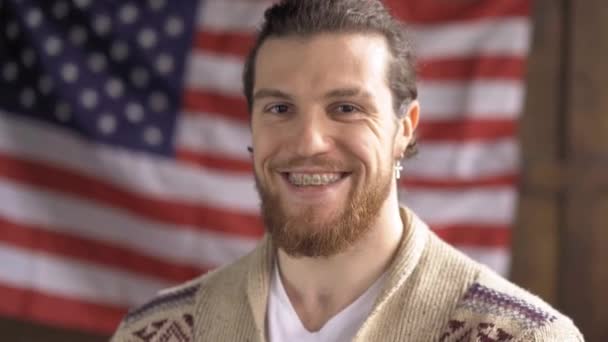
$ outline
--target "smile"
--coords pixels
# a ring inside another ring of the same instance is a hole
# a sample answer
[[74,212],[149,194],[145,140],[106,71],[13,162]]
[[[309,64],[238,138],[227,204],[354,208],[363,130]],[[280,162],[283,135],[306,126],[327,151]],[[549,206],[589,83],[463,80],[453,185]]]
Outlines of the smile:
[[347,173],[308,173],[292,172],[282,173],[287,178],[288,182],[295,186],[299,187],[316,186],[323,186],[335,183],[345,177]]

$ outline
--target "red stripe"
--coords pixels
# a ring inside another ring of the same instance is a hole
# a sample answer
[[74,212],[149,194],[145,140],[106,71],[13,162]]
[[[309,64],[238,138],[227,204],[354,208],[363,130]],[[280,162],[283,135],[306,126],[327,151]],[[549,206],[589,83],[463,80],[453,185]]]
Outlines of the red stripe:
[[186,225],[233,235],[260,238],[263,234],[263,226],[258,215],[247,214],[204,206],[165,200],[132,192],[110,183],[63,168],[48,165],[44,163],[30,161],[6,155],[0,154],[0,176],[31,185],[96,201],[111,207],[116,207],[147,218],[176,225]]
[[193,278],[206,272],[208,268],[195,267],[168,262],[162,259],[143,255],[128,249],[110,244],[60,233],[38,225],[27,225],[14,222],[0,216],[0,240],[26,249],[37,251],[43,251],[51,254],[126,270],[135,273],[147,275],[168,280],[177,283]]
[[213,153],[201,152],[183,148],[177,150],[176,158],[181,161],[193,164],[200,167],[215,169],[232,172],[241,173],[245,173],[251,176],[253,169],[250,161],[238,160],[212,154]]
[[254,35],[251,33],[223,32],[198,31],[195,35],[194,48],[198,50],[213,52],[219,54],[225,54],[243,57],[247,56],[254,43]]
[[196,115],[196,113],[205,113],[205,115],[216,115],[222,117],[239,120],[244,122],[249,120],[249,116],[246,101],[244,96],[232,96],[206,90],[186,89],[184,93],[183,102],[184,100],[184,110],[192,115]]
[[[514,186],[518,183],[519,179],[518,175],[511,174],[488,177],[462,180],[460,179],[449,179],[443,180],[433,179],[415,178],[407,176],[407,170],[406,172],[405,176],[399,183],[400,187],[411,188],[442,189],[440,190],[451,189],[453,190],[486,187]],[[407,160],[405,165],[407,169]]]
[[491,247],[501,247],[499,248],[509,247],[511,242],[511,228],[506,226],[501,226],[491,225],[485,226],[479,225],[445,226],[431,225],[431,229],[441,238],[452,245],[457,246]]
[[525,59],[521,57],[480,56],[479,56],[477,57],[422,60],[418,62],[418,74],[422,79],[435,80],[467,80],[491,78],[494,79],[500,79],[521,80],[525,73]]
[[13,287],[0,283],[0,293],[2,293],[2,300],[0,300],[0,315],[9,316],[21,319],[26,319],[61,327],[81,329],[99,333],[110,334],[114,331],[127,311],[125,308],[108,305],[102,305],[74,299],[52,295],[26,289]]
[[517,132],[518,124],[517,120],[507,119],[461,119],[463,120],[445,121],[422,121],[417,131],[418,137],[422,145],[426,141],[442,141],[461,142],[475,140],[482,140],[508,138],[516,136]]
[[441,1],[435,0],[419,1],[385,0],[385,4],[390,8],[394,16],[408,23],[423,24],[439,24],[452,21],[463,21],[493,18],[510,17],[517,16],[528,17],[531,10],[531,0],[506,0],[472,1],[468,0],[462,1]]

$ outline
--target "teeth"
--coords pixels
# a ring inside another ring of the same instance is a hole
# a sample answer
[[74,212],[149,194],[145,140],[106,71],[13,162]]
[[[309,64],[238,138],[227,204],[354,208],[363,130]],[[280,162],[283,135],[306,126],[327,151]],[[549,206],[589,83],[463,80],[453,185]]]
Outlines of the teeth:
[[301,173],[289,173],[288,178],[291,183],[297,186],[320,186],[330,184],[338,181],[342,176],[338,173],[323,173],[319,174]]

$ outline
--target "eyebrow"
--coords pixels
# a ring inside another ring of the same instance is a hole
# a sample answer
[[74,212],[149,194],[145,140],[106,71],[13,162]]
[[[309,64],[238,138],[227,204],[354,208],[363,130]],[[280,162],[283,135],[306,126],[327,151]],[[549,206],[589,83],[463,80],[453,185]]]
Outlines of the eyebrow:
[[256,91],[253,97],[254,100],[258,100],[271,97],[272,98],[278,98],[288,100],[294,100],[292,96],[286,93],[276,89],[271,89],[263,88],[257,91]]
[[371,94],[367,91],[357,87],[353,87],[351,88],[341,88],[333,90],[325,94],[324,97],[329,99],[330,98],[351,97],[355,97],[360,96],[358,97],[372,98]]
[[[350,97],[356,97],[358,96],[367,98],[371,98],[372,96],[369,92],[360,88],[356,87],[352,87],[348,88],[340,88],[330,91],[324,95],[324,98],[329,99],[333,98]],[[292,101],[294,97],[282,91],[276,89],[262,88],[255,92],[253,98],[255,100],[259,100],[265,98],[278,98],[287,100]]]

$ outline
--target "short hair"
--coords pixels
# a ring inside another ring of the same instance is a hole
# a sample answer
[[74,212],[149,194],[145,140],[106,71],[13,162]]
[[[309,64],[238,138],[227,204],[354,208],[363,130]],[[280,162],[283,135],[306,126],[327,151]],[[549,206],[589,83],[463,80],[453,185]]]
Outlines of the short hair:
[[[397,116],[401,117],[411,102],[417,98],[415,59],[411,43],[408,37],[404,24],[394,19],[382,3],[378,0],[282,0],[265,11],[263,23],[259,31],[254,45],[245,62],[243,74],[243,89],[249,111],[251,114],[253,103],[253,90],[255,78],[255,65],[258,52],[261,46],[268,38],[275,37],[298,36],[310,36],[322,33],[376,33],[385,37],[392,58],[389,62],[387,73],[387,83],[391,91],[393,100],[393,108]],[[417,153],[416,139],[412,139],[405,152],[406,157]]]

